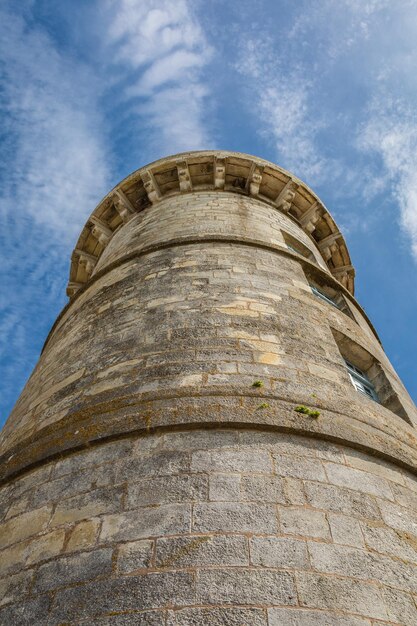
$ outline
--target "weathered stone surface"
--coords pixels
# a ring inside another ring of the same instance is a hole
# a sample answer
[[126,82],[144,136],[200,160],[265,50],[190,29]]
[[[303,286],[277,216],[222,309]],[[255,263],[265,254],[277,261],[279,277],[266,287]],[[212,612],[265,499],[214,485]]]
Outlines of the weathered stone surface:
[[279,516],[281,529],[286,534],[291,534],[326,539],[330,539],[330,531],[328,522],[324,513],[322,512],[300,507],[294,508],[289,508],[279,507]]
[[293,605],[297,603],[295,586],[292,576],[287,573],[264,569],[260,570],[224,569],[226,570],[204,570],[199,573],[196,584],[197,598],[202,604],[214,604]]
[[251,562],[255,565],[260,565],[265,567],[292,568],[308,569],[310,566],[306,543],[301,541],[284,538],[274,537],[254,537],[250,542]]
[[36,592],[42,592],[54,589],[58,586],[66,585],[71,583],[84,581],[110,574],[112,569],[112,556],[113,552],[110,548],[83,553],[73,556],[60,557],[60,558],[40,566],[37,571],[34,585]]
[[[94,617],[94,626],[166,626],[166,611],[147,611],[145,612],[134,612],[126,614],[121,614],[117,615],[113,614],[105,617]],[[92,624],[91,618],[87,618],[86,620],[81,620],[78,624]]]
[[327,577],[308,573],[298,573],[297,578],[297,587],[301,605],[308,607],[322,609],[332,609],[349,612],[354,606],[355,611],[363,616],[382,620],[387,619],[387,612],[384,605],[380,589],[376,584],[372,585],[361,580],[353,580],[346,578]]
[[169,613],[167,626],[200,626],[203,624],[209,626],[267,626],[267,619],[265,611],[255,608],[217,608],[198,608],[194,609],[184,609]]
[[[284,491],[285,487],[283,481],[280,477],[273,476],[269,477],[263,477],[255,475],[251,475],[247,476],[243,476],[241,482],[241,494],[242,500],[275,503],[286,503],[286,497]],[[294,491],[292,488],[291,490],[292,494]]]
[[353,616],[342,616],[327,612],[306,610],[290,609],[273,608],[268,610],[268,626],[368,626],[372,623],[367,620]]
[[170,504],[157,507],[144,507],[140,509],[114,515],[109,515],[104,518],[100,536],[100,541],[122,541],[131,540],[164,534],[186,533],[190,531],[190,506],[181,504]]
[[229,501],[240,500],[240,487],[241,479],[240,475],[230,474],[216,473],[210,476],[209,493],[209,499],[212,501]]
[[344,487],[355,488],[369,494],[374,495],[393,500],[393,494],[386,480],[378,476],[372,474],[333,463],[326,463],[325,466],[327,475],[330,483]]
[[0,579],[0,606],[14,602],[21,599],[24,595],[28,593],[33,577],[33,570],[27,570],[14,575]]
[[135,611],[136,612],[119,615],[115,615],[113,614],[106,617],[94,617],[93,623],[90,618],[76,623],[81,624],[85,624],[97,626],[166,626],[166,611],[141,611],[140,613]]
[[120,572],[125,573],[129,573],[136,570],[150,567],[153,555],[154,543],[148,540],[140,540],[138,541],[125,543],[120,546],[117,557],[117,566]]
[[50,518],[52,509],[51,506],[45,506],[40,509],[36,509],[29,511],[11,519],[0,526],[0,549],[23,539],[33,536],[45,529]]
[[[416,410],[383,352],[369,320],[353,298],[353,272],[345,242],[324,206],[307,186],[276,166],[242,154],[208,152],[172,157],[152,164],[123,181],[101,202],[83,230],[72,259],[69,291],[71,300],[54,325],[38,363],[1,436],[0,477],[7,481],[0,489],[0,587],[3,595],[0,624],[63,626],[87,624],[161,626],[308,626],[416,626],[417,482],[413,476],[417,463]],[[380,404],[357,392],[347,372],[343,356],[368,373],[380,395]],[[319,416],[294,410],[300,405],[319,411]],[[340,309],[319,296],[320,289],[340,305]]]
[[92,519],[82,521],[75,525],[72,530],[66,545],[66,552],[75,551],[90,548],[95,544],[100,527],[100,519]]
[[327,517],[329,522],[332,537],[334,542],[338,544],[347,545],[357,547],[364,547],[364,539],[360,524],[358,520],[344,515],[339,515],[330,513]]
[[0,624],[6,626],[10,625],[17,626],[32,626],[36,623],[36,626],[49,626],[48,610],[50,605],[50,600],[47,595],[43,595],[36,598],[16,603],[16,604],[6,606],[2,609],[0,609]]
[[381,515],[375,501],[365,494],[361,492],[318,483],[306,483],[305,488],[309,504],[320,509],[327,510],[360,518],[366,518],[374,520],[381,519]]
[[107,489],[103,488],[94,490],[82,495],[66,499],[59,503],[56,508],[51,520],[51,525],[54,526],[71,522],[75,522],[105,513],[112,513],[121,509],[121,505],[122,493],[120,489]]
[[277,530],[276,512],[273,506],[267,505],[259,505],[243,503],[229,503],[217,502],[219,503],[198,504],[194,506],[193,530],[197,532],[224,531],[271,533]]
[[192,574],[185,572],[150,573],[146,575],[127,577],[114,580],[99,581],[79,587],[70,588],[60,591],[56,595],[51,615],[52,623],[56,624],[67,621],[77,621],[82,618],[89,618],[108,612],[119,612],[133,610],[143,610],[175,605],[179,606],[192,604],[195,600],[194,578]]
[[136,507],[155,504],[176,503],[206,500],[208,499],[208,480],[207,476],[201,475],[181,475],[179,476],[166,477],[160,478],[152,477],[140,480],[129,486],[127,503],[129,508],[138,508]]
[[163,568],[174,568],[194,566],[217,565],[244,566],[249,564],[249,555],[246,537],[232,536],[213,536],[201,535],[187,538],[180,538],[158,539],[156,547],[156,566]]

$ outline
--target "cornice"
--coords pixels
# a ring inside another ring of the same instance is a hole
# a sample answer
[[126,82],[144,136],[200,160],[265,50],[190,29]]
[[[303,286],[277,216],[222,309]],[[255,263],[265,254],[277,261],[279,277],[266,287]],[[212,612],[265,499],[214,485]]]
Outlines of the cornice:
[[167,198],[191,193],[213,191],[220,193],[229,192],[253,197],[286,214],[298,223],[318,247],[332,275],[353,295],[354,291],[354,270],[344,238],[326,207],[306,184],[289,172],[270,162],[247,154],[226,151],[210,150],[183,153],[160,159],[135,171],[113,188],[96,207],[83,228],[71,258],[71,266],[67,294],[71,298],[90,281],[99,258],[115,233],[139,213]]

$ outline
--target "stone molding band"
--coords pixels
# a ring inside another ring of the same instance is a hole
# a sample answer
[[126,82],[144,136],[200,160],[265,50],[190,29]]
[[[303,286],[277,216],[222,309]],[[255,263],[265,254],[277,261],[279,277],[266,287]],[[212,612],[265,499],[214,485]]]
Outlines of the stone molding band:
[[363,309],[349,290],[340,283],[332,274],[327,272],[312,261],[288,249],[278,245],[260,240],[227,235],[218,235],[214,236],[188,237],[174,239],[164,242],[156,243],[120,257],[97,272],[84,284],[80,287],[59,314],[47,336],[41,351],[42,354],[52,337],[62,318],[79,296],[87,291],[90,286],[114,269],[132,260],[155,252],[173,247],[206,243],[235,244],[260,248],[295,259],[305,267],[307,267],[327,282],[332,287],[342,292],[345,297],[355,304],[368,324],[378,342],[382,345],[379,337],[372,323]]
[[[123,397],[93,405],[63,419],[58,423],[51,424],[6,452],[0,459],[0,484],[7,482],[14,477],[52,460],[95,445],[116,439],[159,432],[209,428],[240,429],[253,429],[296,434],[320,439],[348,446],[384,459],[417,474],[417,456],[415,444],[411,441],[411,427],[406,429],[402,440],[389,432],[363,422],[353,416],[320,407],[323,418],[319,424],[308,418],[301,427],[299,414],[294,412],[294,402],[271,394],[265,396],[271,409],[261,415],[252,408],[260,401],[256,394],[240,393],[235,390],[229,393],[224,389],[217,388],[216,390],[178,395],[160,392],[156,399],[153,394],[154,403],[181,399],[190,403],[201,398],[213,398],[213,407],[217,398],[234,397],[245,404],[247,408],[237,407],[240,419],[235,419],[233,410],[223,412],[221,422],[215,419],[201,421],[197,412],[183,420],[181,418],[170,423],[159,417],[161,411],[156,411],[153,420],[149,422],[151,398],[143,398],[138,401],[131,397]],[[111,416],[117,411],[121,414]]]

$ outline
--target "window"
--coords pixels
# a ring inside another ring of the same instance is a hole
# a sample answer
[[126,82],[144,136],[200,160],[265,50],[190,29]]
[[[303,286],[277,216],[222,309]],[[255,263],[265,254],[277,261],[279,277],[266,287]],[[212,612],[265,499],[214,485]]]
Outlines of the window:
[[356,321],[350,308],[345,298],[341,292],[334,288],[318,282],[318,277],[313,278],[311,272],[307,271],[306,274],[311,290],[314,295],[333,307],[341,311],[347,315],[352,319]]
[[310,287],[313,293],[313,294],[322,299],[329,304],[330,304],[336,308],[341,309],[340,305],[332,298],[326,295],[324,292],[314,285],[310,283]]
[[335,340],[346,368],[347,373],[352,384],[359,393],[364,395],[378,403],[412,425],[413,423],[409,411],[413,414],[412,404],[400,382],[396,377],[394,371],[389,369],[389,363],[384,367],[378,359],[362,346],[338,330],[331,328]]
[[282,231],[282,234],[287,248],[293,252],[297,254],[302,256],[310,261],[317,262],[315,257],[311,250],[297,239],[286,232]]
[[352,383],[356,389],[356,390],[365,395],[378,402],[379,400],[377,394],[373,385],[365,373],[360,369],[345,359],[345,363]]

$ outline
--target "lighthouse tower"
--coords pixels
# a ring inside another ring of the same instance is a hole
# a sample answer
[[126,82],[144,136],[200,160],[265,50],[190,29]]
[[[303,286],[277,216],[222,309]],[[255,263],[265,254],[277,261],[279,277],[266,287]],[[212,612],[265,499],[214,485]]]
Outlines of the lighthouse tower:
[[41,356],[2,433],[0,557],[0,624],[18,626],[98,625],[105,626],[336,626],[417,625],[417,567],[417,410],[387,358],[370,320],[354,297],[354,272],[343,236],[321,200],[301,180],[270,162],[241,153],[202,151],[167,157],[140,169],[117,185],[98,205],[84,227],[72,256],[67,304],[50,331]]

